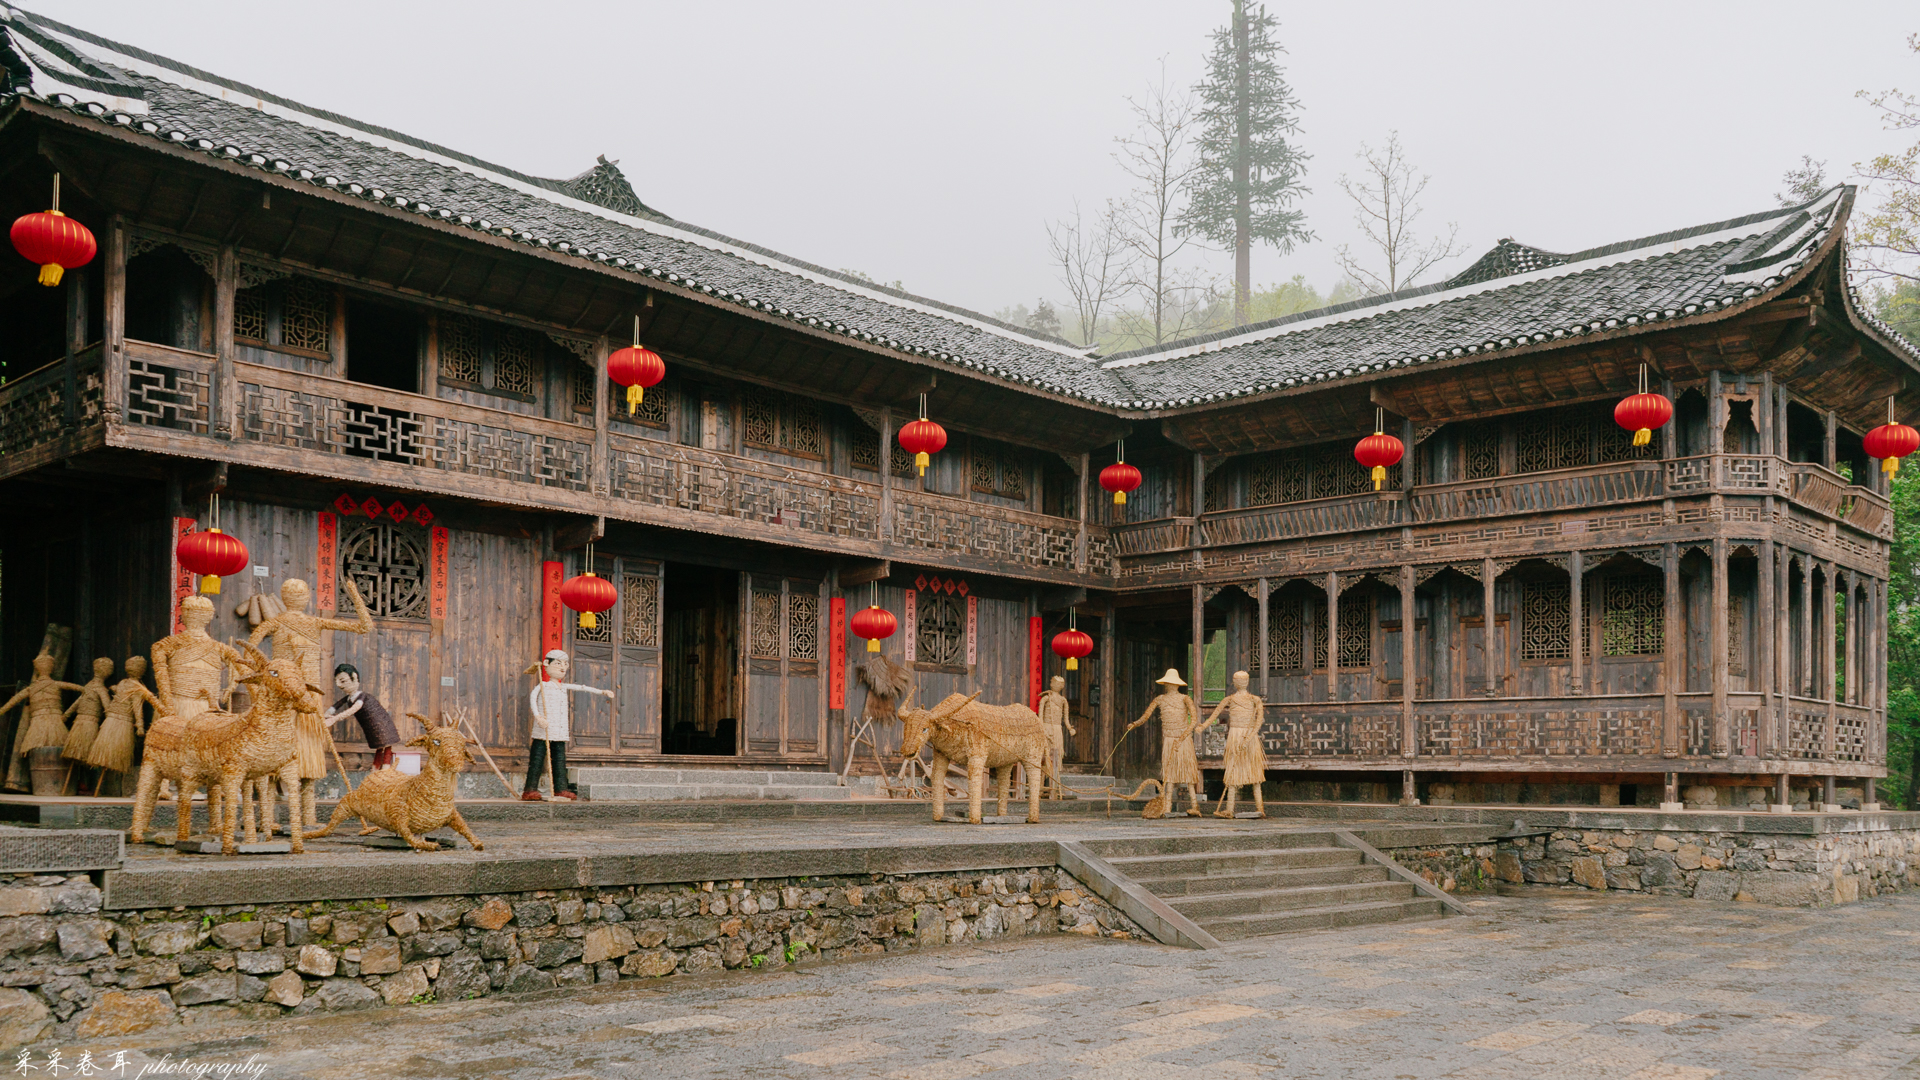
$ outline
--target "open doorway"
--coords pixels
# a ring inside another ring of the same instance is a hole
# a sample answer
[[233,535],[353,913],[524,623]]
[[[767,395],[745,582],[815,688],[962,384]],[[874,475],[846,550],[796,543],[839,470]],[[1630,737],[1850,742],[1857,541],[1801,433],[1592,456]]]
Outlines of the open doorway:
[[669,562],[665,568],[664,622],[663,721],[662,753],[669,754],[732,756],[738,754],[739,738],[737,678],[738,662],[739,572]]

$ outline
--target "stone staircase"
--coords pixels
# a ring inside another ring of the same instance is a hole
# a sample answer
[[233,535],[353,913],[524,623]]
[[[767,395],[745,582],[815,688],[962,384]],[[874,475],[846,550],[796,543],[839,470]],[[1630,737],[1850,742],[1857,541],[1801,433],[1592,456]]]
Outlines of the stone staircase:
[[1220,942],[1304,930],[1327,929],[1443,916],[1447,906],[1354,848],[1342,845],[1331,831],[1172,835],[1160,837],[1084,841],[1086,848]]
[[591,801],[772,800],[844,801],[851,797],[850,789],[840,786],[836,775],[829,772],[797,772],[752,770],[603,767],[574,767],[570,772],[582,798]]

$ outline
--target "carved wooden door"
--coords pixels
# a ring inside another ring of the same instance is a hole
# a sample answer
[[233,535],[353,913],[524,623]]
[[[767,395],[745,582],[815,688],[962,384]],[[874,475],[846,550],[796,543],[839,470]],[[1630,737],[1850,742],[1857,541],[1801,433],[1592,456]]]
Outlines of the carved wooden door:
[[826,607],[823,582],[743,573],[741,585],[742,621],[747,648],[743,652],[745,699],[743,714],[743,749],[746,754],[803,758],[820,758],[825,717],[825,700],[821,684],[823,633],[822,620]]
[[614,701],[590,695],[574,695],[572,741],[578,750],[624,755],[660,753],[661,564],[649,560],[601,555],[596,557],[594,572],[615,584],[618,598],[614,608],[599,615],[595,629],[581,630],[571,612],[575,682],[615,690]]

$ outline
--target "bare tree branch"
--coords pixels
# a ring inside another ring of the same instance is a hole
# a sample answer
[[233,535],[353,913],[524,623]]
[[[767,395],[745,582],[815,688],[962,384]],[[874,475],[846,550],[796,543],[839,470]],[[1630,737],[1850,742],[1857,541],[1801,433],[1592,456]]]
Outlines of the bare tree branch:
[[1446,236],[1424,239],[1411,230],[1422,211],[1418,200],[1431,178],[1425,174],[1416,175],[1414,167],[1407,159],[1396,132],[1390,132],[1386,145],[1377,150],[1364,144],[1357,155],[1367,167],[1358,181],[1343,174],[1337,184],[1356,205],[1355,219],[1371,248],[1378,250],[1380,262],[1368,266],[1344,244],[1335,253],[1342,272],[1371,292],[1392,294],[1410,285],[1440,261],[1462,254],[1466,248],[1458,242],[1458,225],[1450,223]]
[[[1895,278],[1907,281],[1920,281],[1920,142],[1902,151],[1880,155],[1854,168],[1874,188],[1880,200],[1873,213],[1857,218],[1851,230],[1850,267],[1872,278]],[[1873,96],[1863,91],[1858,95],[1882,113],[1884,129],[1895,131],[1920,130],[1920,97],[1889,89]],[[1909,37],[1909,48],[1920,54],[1920,33]]]
[[1131,254],[1126,285],[1143,299],[1145,321],[1130,319],[1127,334],[1145,344],[1159,344],[1190,329],[1193,305],[1185,295],[1193,290],[1193,275],[1177,272],[1173,261],[1191,242],[1191,234],[1180,236],[1175,229],[1190,180],[1199,165],[1189,146],[1198,122],[1193,94],[1170,86],[1162,57],[1159,79],[1149,85],[1143,97],[1126,99],[1137,122],[1133,133],[1116,138],[1115,160],[1136,185],[1120,209],[1121,239]]
[[1092,345],[1103,308],[1124,292],[1124,247],[1121,241],[1117,209],[1111,202],[1090,221],[1086,219],[1077,200],[1072,218],[1047,224],[1049,254],[1074,302],[1081,345]]

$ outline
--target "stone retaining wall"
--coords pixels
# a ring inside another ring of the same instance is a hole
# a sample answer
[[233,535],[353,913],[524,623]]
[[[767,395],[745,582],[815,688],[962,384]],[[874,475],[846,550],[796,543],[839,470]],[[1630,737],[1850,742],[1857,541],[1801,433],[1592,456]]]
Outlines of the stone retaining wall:
[[1492,844],[1383,848],[1382,853],[1446,892],[1477,892],[1494,888],[1493,865],[1496,849]]
[[780,879],[560,890],[466,897],[104,911],[97,883],[85,875],[19,875],[0,883],[0,1047],[54,1037],[68,1042],[125,1034],[172,1022],[281,1015],[446,1000],[729,969],[777,969],[800,961],[1053,932],[1122,938],[1140,936],[1139,928],[1061,869],[1039,867],[995,872]]
[[1568,827],[1526,839],[1500,841],[1489,871],[1499,881],[1635,891],[1717,900],[1743,900],[1783,906],[1804,906],[1843,903],[1920,885],[1920,829],[1879,829],[1799,835],[1658,829]]

